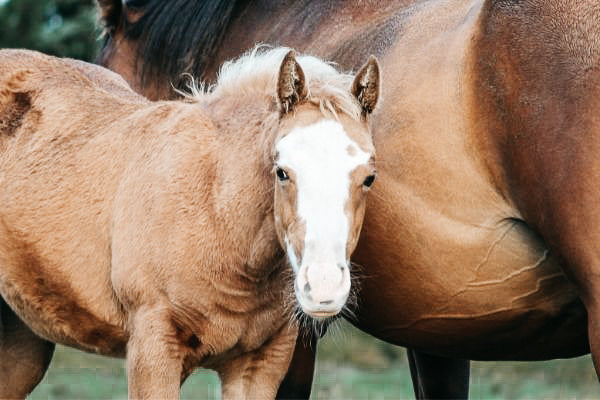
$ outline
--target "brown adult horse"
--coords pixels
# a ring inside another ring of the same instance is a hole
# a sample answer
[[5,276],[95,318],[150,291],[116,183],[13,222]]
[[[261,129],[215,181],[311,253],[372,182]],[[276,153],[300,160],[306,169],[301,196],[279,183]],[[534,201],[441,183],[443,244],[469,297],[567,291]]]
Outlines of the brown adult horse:
[[180,385],[197,365],[218,370],[226,398],[273,398],[292,357],[298,328],[290,322],[295,296],[304,313],[322,319],[338,313],[350,295],[349,258],[357,242],[364,213],[367,192],[374,179],[373,147],[365,116],[373,110],[378,96],[378,66],[372,58],[354,80],[315,57],[296,57],[286,48],[252,53],[224,66],[216,87],[185,102],[152,102],[134,93],[118,75],[97,66],[21,50],[0,50],[0,223],[3,241],[0,245],[0,358],[0,398],[24,397],[41,381],[56,342],[108,356],[127,356],[130,398],[178,398]]
[[[374,50],[381,62],[384,87],[382,104],[372,119],[375,144],[381,163],[378,167],[379,180],[368,205],[363,232],[353,260],[365,267],[355,326],[384,340],[416,349],[417,396],[466,396],[465,365],[457,359],[502,360],[535,360],[582,355],[592,350],[598,372],[600,368],[600,287],[600,215],[598,198],[600,137],[597,104],[600,92],[600,9],[594,0],[514,0],[284,1],[199,2],[191,0],[164,2],[153,0],[125,2],[102,0],[103,14],[109,36],[101,61],[122,74],[138,89],[153,97],[171,97],[170,83],[177,85],[181,71],[212,78],[220,61],[253,46],[256,41],[293,46],[332,59],[347,69],[358,68],[357,61]],[[302,385],[303,373],[292,367],[289,382]],[[295,361],[312,361],[313,355],[298,347]]]

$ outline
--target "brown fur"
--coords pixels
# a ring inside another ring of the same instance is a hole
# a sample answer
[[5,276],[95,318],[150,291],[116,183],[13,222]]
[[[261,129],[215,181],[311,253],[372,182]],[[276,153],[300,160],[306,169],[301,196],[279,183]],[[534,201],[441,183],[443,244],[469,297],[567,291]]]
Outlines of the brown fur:
[[373,112],[378,101],[380,84],[379,86],[380,75],[378,63],[372,55],[367,64],[357,72],[357,76],[351,89],[351,91],[359,101],[365,115]]
[[305,100],[308,95],[304,73],[302,69],[295,59],[293,51],[291,51],[284,57],[279,75],[282,77],[286,77],[286,80],[280,80],[277,84],[277,88],[278,98],[283,111],[285,113],[293,111],[293,105]]
[[[289,323],[291,289],[283,250],[279,247],[274,220],[281,213],[274,205],[272,147],[285,134],[276,105],[276,92],[248,92],[235,96],[211,94],[196,102],[151,102],[131,91],[120,77],[102,68],[71,60],[63,60],[28,51],[6,50],[0,51],[0,236],[0,285],[2,321],[0,355],[18,367],[0,373],[0,397],[22,397],[39,382],[51,357],[54,342],[110,356],[127,356],[130,398],[178,398],[180,384],[199,365],[219,371],[225,398],[272,398],[292,357],[298,327]],[[298,113],[312,111],[324,116],[315,104],[298,105]],[[366,135],[365,123],[344,116],[347,126],[358,125]],[[294,114],[285,117],[286,128],[294,124]],[[364,197],[355,207],[364,207]],[[312,95],[318,103],[318,89]]]
[[0,299],[0,347],[2,351],[2,363],[0,367],[0,392],[3,398],[12,399],[23,398],[34,389],[42,379],[51,359],[55,345],[37,336],[22,322],[2,299]]
[[575,356],[589,352],[589,342],[599,364],[598,261],[597,163],[598,145],[597,124],[600,40],[597,27],[598,13],[597,1],[551,0],[463,0],[451,2],[418,1],[352,1],[325,5],[321,2],[251,2],[229,23],[213,65],[206,66],[206,75],[214,74],[219,62],[249,48],[256,42],[281,43],[337,60],[345,68],[357,70],[359,56],[375,52],[380,62],[384,84],[379,109],[372,118],[378,161],[378,183],[373,189],[354,261],[362,265],[366,278],[362,282],[356,326],[384,340],[440,356],[489,360],[508,359],[531,360]]

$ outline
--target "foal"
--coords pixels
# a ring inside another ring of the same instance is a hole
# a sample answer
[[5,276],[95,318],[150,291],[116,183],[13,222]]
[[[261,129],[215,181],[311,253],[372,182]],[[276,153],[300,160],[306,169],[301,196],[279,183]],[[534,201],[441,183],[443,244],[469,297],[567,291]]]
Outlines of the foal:
[[[368,189],[374,178],[374,149],[365,119],[375,106],[379,91],[379,69],[372,58],[353,79],[314,57],[296,57],[286,48],[250,53],[225,65],[216,86],[206,93],[198,91],[187,102],[151,102],[133,93],[120,77],[100,67],[19,50],[0,50],[0,310],[2,318],[0,337],[0,398],[24,397],[41,381],[56,342],[108,356],[128,357],[129,398],[178,398],[180,385],[197,365],[214,369],[220,374],[224,398],[273,398],[290,362],[298,327],[290,323],[289,303],[294,292],[304,313],[319,319],[337,314],[344,307],[350,287],[349,260],[360,232]],[[287,278],[290,265],[295,277],[293,287]]]

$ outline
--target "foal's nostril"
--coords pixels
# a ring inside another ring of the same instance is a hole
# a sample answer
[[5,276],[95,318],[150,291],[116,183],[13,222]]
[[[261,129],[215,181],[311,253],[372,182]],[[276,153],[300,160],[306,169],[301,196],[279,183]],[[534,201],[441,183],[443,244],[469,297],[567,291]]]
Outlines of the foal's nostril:
[[311,292],[311,287],[309,283],[307,283],[305,284],[303,289],[305,294],[309,294],[310,290]]

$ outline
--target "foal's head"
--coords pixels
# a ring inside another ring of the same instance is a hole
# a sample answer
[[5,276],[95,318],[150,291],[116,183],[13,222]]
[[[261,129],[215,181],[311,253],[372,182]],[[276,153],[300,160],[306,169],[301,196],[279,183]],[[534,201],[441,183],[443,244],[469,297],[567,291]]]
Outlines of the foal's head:
[[304,313],[316,318],[324,318],[337,315],[346,303],[351,289],[350,257],[357,243],[364,215],[367,194],[376,177],[372,139],[366,120],[376,105],[379,92],[379,68],[376,60],[372,57],[354,78],[339,73],[331,66],[313,57],[295,57],[291,50],[285,56],[279,69],[277,95],[281,116],[278,135],[273,151],[275,191],[274,213],[277,235],[286,252],[295,276],[295,292],[298,302]]

